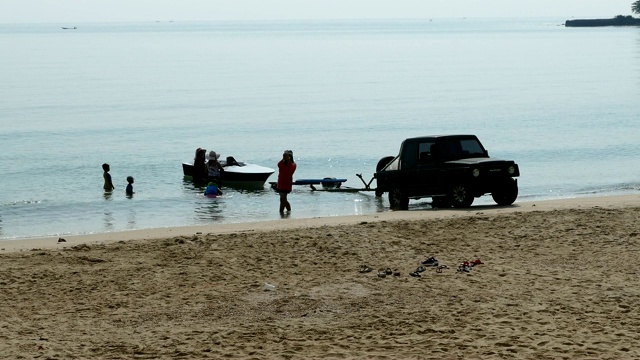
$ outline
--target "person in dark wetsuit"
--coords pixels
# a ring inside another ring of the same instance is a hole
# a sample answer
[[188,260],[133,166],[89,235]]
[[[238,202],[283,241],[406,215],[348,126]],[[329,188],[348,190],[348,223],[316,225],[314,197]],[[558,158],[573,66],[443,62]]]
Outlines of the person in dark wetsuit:
[[206,150],[199,147],[196,151],[194,161],[194,167],[192,176],[194,182],[206,182],[208,175],[206,164]]

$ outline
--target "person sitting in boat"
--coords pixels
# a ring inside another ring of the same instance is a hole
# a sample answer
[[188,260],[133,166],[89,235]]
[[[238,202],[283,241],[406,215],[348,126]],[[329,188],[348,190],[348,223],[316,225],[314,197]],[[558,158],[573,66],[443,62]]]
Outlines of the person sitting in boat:
[[221,174],[224,170],[222,166],[218,160],[220,156],[213,150],[208,153],[208,160],[206,164],[207,169],[207,173],[209,181],[214,181],[219,184],[221,179]]
[[208,177],[208,173],[206,165],[206,149],[198,148],[195,153],[194,164],[193,174],[193,178],[194,182],[201,182],[206,181]]
[[209,182],[207,187],[205,190],[204,195],[210,198],[214,198],[220,195],[222,195],[222,193],[219,188],[218,189],[217,183],[212,181],[213,182]]

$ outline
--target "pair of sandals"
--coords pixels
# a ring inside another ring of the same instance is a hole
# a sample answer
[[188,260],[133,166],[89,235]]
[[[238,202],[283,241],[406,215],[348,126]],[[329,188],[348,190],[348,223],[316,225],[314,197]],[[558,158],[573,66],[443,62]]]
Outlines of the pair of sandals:
[[383,268],[379,269],[377,275],[382,278],[393,275],[394,276],[400,276],[400,273],[398,269],[391,270],[391,268],[381,269]]
[[[391,270],[391,268],[387,268],[385,269],[381,268],[380,270],[379,268],[377,275],[382,278],[393,275],[394,276],[400,276],[400,274],[399,270],[395,269],[396,270]],[[374,270],[366,264],[362,264],[359,270],[360,273],[368,273]]]
[[470,272],[474,266],[484,264],[480,259],[475,259],[473,262],[465,261],[459,265],[457,271],[460,272]]
[[421,273],[426,271],[426,268],[422,265],[415,269],[415,271],[409,273],[410,276],[415,277],[421,277]]

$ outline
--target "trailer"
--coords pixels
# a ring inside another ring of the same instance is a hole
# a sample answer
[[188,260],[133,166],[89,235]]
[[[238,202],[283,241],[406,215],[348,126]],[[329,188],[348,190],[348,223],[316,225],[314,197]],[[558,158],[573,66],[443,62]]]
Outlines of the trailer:
[[[351,192],[374,191],[370,186],[374,178],[371,179],[368,183],[363,179],[362,174],[355,174],[361,180],[364,185],[364,188],[345,187],[341,185],[348,180],[344,178],[334,178],[328,177],[320,179],[299,179],[294,181],[292,185],[304,186],[308,185],[312,191],[341,192]],[[275,182],[269,182],[272,189],[276,190],[277,183]],[[319,189],[316,185],[322,185]]]

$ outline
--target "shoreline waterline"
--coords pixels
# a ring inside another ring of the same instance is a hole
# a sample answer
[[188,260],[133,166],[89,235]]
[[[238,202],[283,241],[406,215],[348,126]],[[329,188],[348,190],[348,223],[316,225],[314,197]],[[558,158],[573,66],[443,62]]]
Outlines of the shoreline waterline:
[[[213,235],[220,234],[276,231],[327,226],[353,225],[365,222],[398,221],[413,221],[430,220],[481,215],[500,215],[518,212],[549,211],[565,209],[614,208],[640,207],[640,195],[616,195],[612,196],[584,197],[534,201],[517,202],[513,205],[504,207],[493,205],[476,205],[466,209],[435,209],[400,211],[392,211],[368,214],[272,220],[266,221],[203,225],[144,229],[59,237],[55,236],[38,238],[29,238],[0,241],[0,249],[3,253],[39,249],[61,249],[82,244],[105,244],[122,241],[150,240],[186,236],[196,236],[202,234]],[[58,242],[61,237],[65,242]]]

